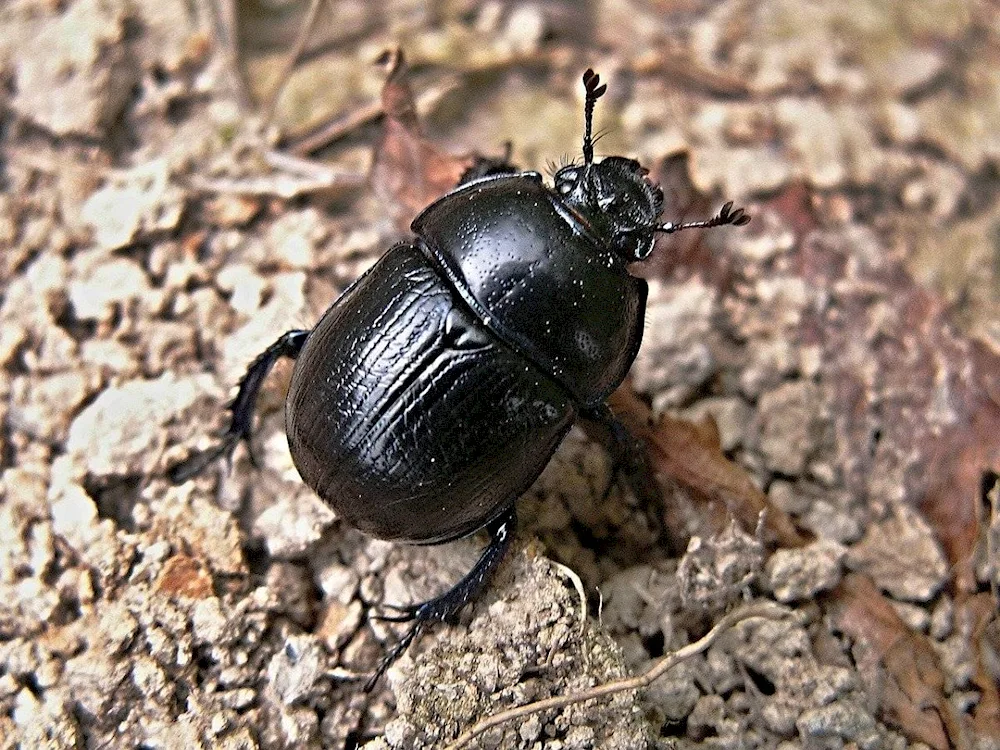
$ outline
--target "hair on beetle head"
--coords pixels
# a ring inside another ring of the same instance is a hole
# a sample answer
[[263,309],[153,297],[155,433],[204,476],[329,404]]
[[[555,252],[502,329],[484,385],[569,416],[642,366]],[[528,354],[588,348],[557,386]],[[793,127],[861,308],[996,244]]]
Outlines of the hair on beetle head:
[[576,159],[569,154],[564,152],[556,160],[547,159],[545,164],[546,170],[546,174],[551,178],[555,176],[559,171],[566,167],[576,165]]

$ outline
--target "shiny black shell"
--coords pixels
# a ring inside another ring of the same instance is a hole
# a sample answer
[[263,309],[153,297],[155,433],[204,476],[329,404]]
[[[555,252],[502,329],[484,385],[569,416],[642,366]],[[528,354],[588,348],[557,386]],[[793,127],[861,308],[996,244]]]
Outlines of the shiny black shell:
[[463,186],[426,208],[411,225],[464,301],[483,323],[562,383],[584,408],[601,404],[625,377],[640,347],[647,290],[645,281],[628,274],[624,260],[593,235],[558,194],[545,187],[539,174],[531,172],[485,179]]
[[646,283],[629,275],[623,263],[589,234],[584,223],[533,173],[486,178],[464,185],[428,207],[412,224],[417,239],[395,246],[330,307],[308,337],[296,361],[286,405],[286,427],[291,454],[302,477],[345,521],[376,538],[436,544],[472,533],[503,513],[537,478],[578,414],[599,404],[624,378],[640,344],[646,296]]

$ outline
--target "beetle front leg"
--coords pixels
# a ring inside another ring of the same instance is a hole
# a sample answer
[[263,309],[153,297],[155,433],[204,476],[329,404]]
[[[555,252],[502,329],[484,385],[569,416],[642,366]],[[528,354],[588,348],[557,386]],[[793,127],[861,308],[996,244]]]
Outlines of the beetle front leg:
[[[223,434],[218,444],[208,449],[193,454],[169,468],[167,474],[173,483],[182,483],[204,470],[211,462],[223,456],[229,459],[240,440],[246,441],[249,450],[255,403],[262,383],[277,360],[282,357],[296,358],[310,332],[305,330],[293,330],[285,333],[254,360],[241,380],[237,396],[229,406],[232,416],[229,426]],[[251,461],[256,463],[251,449]]]
[[394,622],[413,622],[397,643],[389,650],[377,669],[365,684],[365,691],[370,692],[383,674],[404,652],[429,623],[448,621],[453,617],[482,590],[492,577],[508,550],[516,527],[516,509],[512,507],[489,525],[490,541],[471,570],[457,583],[444,594],[419,604],[402,607],[389,606],[403,614],[391,616],[378,616],[378,619]]

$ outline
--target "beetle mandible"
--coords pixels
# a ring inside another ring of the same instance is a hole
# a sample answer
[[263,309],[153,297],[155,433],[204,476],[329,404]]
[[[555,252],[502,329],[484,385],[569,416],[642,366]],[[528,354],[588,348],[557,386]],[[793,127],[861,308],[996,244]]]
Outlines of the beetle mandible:
[[582,77],[586,93],[583,162],[558,169],[549,188],[537,172],[520,172],[503,165],[467,175],[457,188],[424,209],[410,225],[415,236],[394,246],[332,304],[312,330],[289,330],[255,359],[240,382],[228,428],[214,447],[189,457],[169,470],[172,481],[183,482],[250,437],[256,396],[269,370],[281,356],[296,360],[286,401],[285,424],[291,455],[302,478],[343,520],[375,538],[438,545],[487,528],[491,539],[473,568],[448,592],[385,619],[413,622],[368,682],[368,689],[428,623],[450,619],[484,587],[507,551],[516,522],[515,503],[540,474],[577,417],[606,423],[619,444],[628,438],[604,402],[622,382],[638,352],[643,331],[647,284],[628,273],[628,266],[649,256],[657,233],[747,223],[751,217],[728,203],[709,221],[658,223],[664,194],[638,162],[618,155],[594,161],[593,106],[607,89],[589,68]]

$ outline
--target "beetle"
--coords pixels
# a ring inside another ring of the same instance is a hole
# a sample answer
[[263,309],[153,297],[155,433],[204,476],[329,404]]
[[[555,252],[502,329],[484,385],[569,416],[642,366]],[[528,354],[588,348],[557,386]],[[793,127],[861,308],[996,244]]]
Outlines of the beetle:
[[618,155],[594,160],[593,107],[607,88],[589,68],[583,76],[585,91],[583,162],[558,169],[549,188],[539,174],[493,164],[423,210],[410,225],[415,236],[394,246],[334,302],[312,330],[289,330],[255,359],[240,382],[227,429],[215,445],[171,467],[170,479],[183,483],[219,457],[229,458],[240,440],[249,444],[256,396],[268,372],[280,357],[296,360],[284,410],[290,453],[303,480],[346,522],[376,538],[420,544],[441,544],[486,528],[491,539],[472,569],[446,593],[382,619],[412,623],[368,682],[367,690],[428,624],[451,618],[485,586],[508,549],[516,523],[515,502],[537,478],[577,417],[607,424],[620,452],[629,447],[627,431],[613,418],[604,400],[621,384],[638,352],[643,331],[647,284],[627,270],[652,252],[655,236],[692,228],[747,224],[751,217],[728,202],[712,220],[659,224],[664,194],[638,162]]

